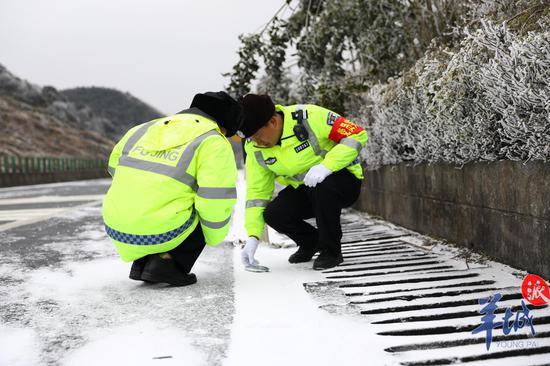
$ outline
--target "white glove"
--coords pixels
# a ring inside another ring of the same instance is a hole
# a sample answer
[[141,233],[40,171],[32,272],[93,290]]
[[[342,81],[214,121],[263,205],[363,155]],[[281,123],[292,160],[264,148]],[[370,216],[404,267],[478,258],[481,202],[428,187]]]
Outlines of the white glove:
[[314,187],[318,184],[322,182],[326,177],[333,172],[327,168],[323,164],[319,164],[310,168],[306,175],[304,179],[304,184],[309,187]]
[[258,265],[259,263],[254,257],[256,251],[259,244],[259,240],[252,236],[250,237],[249,237],[243,249],[242,248],[241,257],[242,262],[245,266],[251,266]]

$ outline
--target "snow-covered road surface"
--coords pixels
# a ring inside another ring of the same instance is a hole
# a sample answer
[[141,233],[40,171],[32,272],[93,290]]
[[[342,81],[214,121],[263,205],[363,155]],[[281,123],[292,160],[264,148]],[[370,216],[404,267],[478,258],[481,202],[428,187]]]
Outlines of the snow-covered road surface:
[[[194,269],[199,282],[193,286],[176,288],[140,283],[128,279],[129,264],[120,261],[104,232],[100,212],[101,199],[108,188],[109,180],[89,181],[0,189],[0,365],[271,365],[407,365],[465,363],[469,365],[542,365],[550,363],[550,315],[548,307],[535,309],[537,338],[529,338],[526,327],[505,337],[497,329],[491,351],[486,352],[483,334],[471,335],[471,326],[481,324],[478,299],[499,292],[505,295],[496,316],[501,316],[505,306],[512,306],[516,312],[521,299],[519,289],[522,273],[497,263],[463,258],[467,253],[358,213],[349,212],[343,217],[345,262],[339,267],[321,272],[313,271],[310,263],[291,265],[286,260],[295,248],[261,245],[256,257],[272,271],[268,273],[250,273],[242,268],[239,250],[229,243],[205,249]],[[238,191],[239,199],[228,240],[244,240],[244,188],[241,175]],[[270,232],[271,242],[289,244],[289,239]]]
[[[232,244],[214,248],[206,248],[194,269],[200,284],[184,288],[171,288],[160,285],[150,285],[128,279],[129,264],[120,261],[104,232],[100,211],[101,197],[88,205],[74,207],[48,218],[0,232],[0,318],[0,365],[158,365],[160,361],[164,365],[216,365],[222,362],[229,343],[230,329],[234,312]],[[36,196],[38,202],[45,201],[45,197],[73,196],[91,191],[106,191],[110,181],[95,181],[59,184],[54,187],[40,186],[6,190],[17,193],[18,200]],[[2,209],[2,199],[13,199],[0,189],[0,209],[9,218],[11,209]],[[63,200],[56,201],[62,206],[73,201]]]

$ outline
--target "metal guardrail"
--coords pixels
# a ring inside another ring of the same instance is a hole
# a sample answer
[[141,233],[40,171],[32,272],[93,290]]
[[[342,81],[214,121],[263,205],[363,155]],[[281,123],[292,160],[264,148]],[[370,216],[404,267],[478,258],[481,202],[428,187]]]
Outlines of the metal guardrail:
[[47,173],[71,171],[81,171],[105,168],[107,167],[107,161],[100,159],[64,158],[50,157],[27,157],[2,155],[0,158],[0,174],[25,173]]

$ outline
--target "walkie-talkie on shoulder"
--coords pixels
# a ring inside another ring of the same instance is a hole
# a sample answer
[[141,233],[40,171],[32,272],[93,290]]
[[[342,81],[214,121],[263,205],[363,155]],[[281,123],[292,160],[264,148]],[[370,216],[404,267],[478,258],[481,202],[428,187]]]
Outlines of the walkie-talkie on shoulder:
[[292,119],[297,120],[297,124],[293,127],[293,131],[295,135],[298,139],[300,141],[304,141],[308,139],[309,135],[308,131],[303,123],[304,120],[307,120],[307,111],[304,109],[297,109],[296,111],[291,113]]

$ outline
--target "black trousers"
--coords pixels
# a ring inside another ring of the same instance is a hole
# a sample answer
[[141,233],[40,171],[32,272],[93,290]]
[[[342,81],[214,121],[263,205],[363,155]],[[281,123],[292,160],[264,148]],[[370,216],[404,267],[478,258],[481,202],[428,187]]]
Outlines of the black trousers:
[[206,245],[202,229],[200,224],[198,224],[194,231],[177,247],[168,252],[175,262],[178,269],[184,273],[189,273]]
[[[361,181],[346,169],[344,169],[330,175],[322,182],[314,187],[301,186],[295,189],[291,185],[284,188],[267,206],[264,212],[265,222],[275,230],[288,236],[302,248],[311,249],[317,249],[323,253],[333,256],[341,256],[341,241],[342,235],[340,217],[342,208],[351,206],[360,195]],[[316,218],[317,229],[303,220],[314,217]]]

